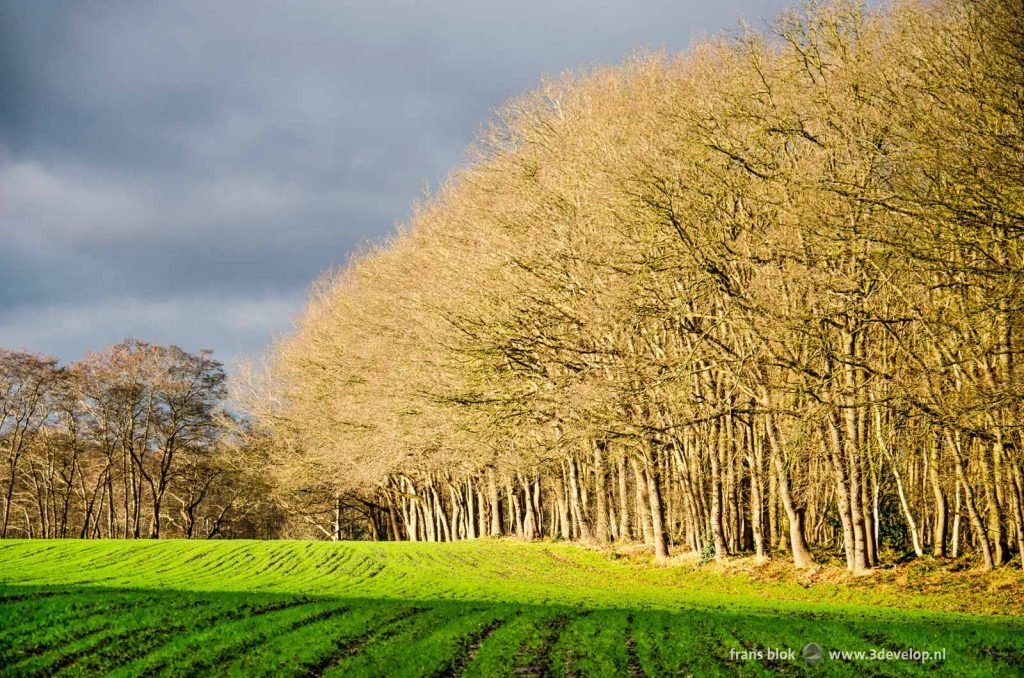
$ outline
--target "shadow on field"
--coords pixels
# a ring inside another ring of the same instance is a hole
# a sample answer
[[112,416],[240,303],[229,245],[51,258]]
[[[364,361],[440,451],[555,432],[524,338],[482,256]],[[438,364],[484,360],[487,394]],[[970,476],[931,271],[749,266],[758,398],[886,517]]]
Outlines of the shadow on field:
[[[690,608],[674,611],[420,599],[406,600],[248,592],[217,592],[89,587],[0,586],[0,666],[4,675],[52,675],[68,669],[75,673],[281,675],[604,675],[657,676],[669,674],[722,675],[748,674],[899,675],[935,672],[974,675],[1020,675],[1024,670],[1024,637],[1019,623],[997,618],[950,616],[939,621],[911,613],[902,618],[823,614],[816,612],[778,614]],[[809,642],[822,646],[821,660],[814,662],[802,655]],[[862,652],[843,659],[829,655],[835,651]]]

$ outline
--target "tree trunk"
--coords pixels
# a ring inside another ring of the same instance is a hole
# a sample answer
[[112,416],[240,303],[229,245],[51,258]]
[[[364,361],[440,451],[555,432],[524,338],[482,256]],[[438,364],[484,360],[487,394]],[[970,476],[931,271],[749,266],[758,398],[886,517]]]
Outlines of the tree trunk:
[[500,508],[500,501],[494,469],[488,469],[488,490],[490,509],[490,536],[497,537],[502,535],[502,520]]
[[619,510],[618,541],[624,541],[630,539],[629,502],[628,493],[628,486],[626,475],[626,459],[624,454],[617,459],[617,473],[619,496]]
[[568,503],[565,490],[565,482],[564,477],[555,479],[555,490],[558,520],[559,525],[558,530],[558,536],[565,540],[571,540],[573,536]]
[[577,463],[574,457],[570,457],[568,461],[568,473],[570,484],[570,507],[575,525],[576,531],[580,540],[586,543],[593,542],[593,535],[582,509],[582,502],[578,472]]
[[721,462],[724,446],[722,424],[719,420],[712,424],[714,443],[709,453],[711,466],[711,536],[714,544],[716,561],[723,562],[726,555],[726,541],[723,526],[723,488],[721,468]]
[[650,513],[650,504],[647,479],[640,465],[636,459],[631,457],[629,461],[634,473],[635,484],[636,488],[636,513],[640,519],[641,525],[641,530],[643,534],[645,544],[650,545],[654,545],[654,535]]
[[964,466],[959,433],[952,433],[947,431],[948,442],[954,457],[958,482],[964,493],[964,500],[975,537],[982,551],[985,570],[992,570],[995,565],[992,550],[986,530],[975,502],[974,492],[967,481]]
[[650,505],[652,528],[656,561],[660,563],[666,561],[669,555],[668,540],[665,524],[664,504],[662,500],[661,479],[656,457],[652,461],[647,475],[648,493]]
[[1024,479],[1022,479],[1021,470],[1019,464],[1012,464],[1011,479],[1011,495],[1013,504],[1014,516],[1014,521],[1016,528],[1016,538],[1021,567],[1024,568],[1024,507],[1022,499],[1022,492],[1024,492]]
[[1002,507],[997,493],[995,476],[992,464],[1002,454],[1002,441],[998,441],[989,446],[981,445],[980,454],[977,455],[981,471],[981,475],[986,501],[988,508],[987,515],[988,519],[987,523],[988,533],[993,552],[992,556],[994,566],[999,567],[1007,561],[1005,532],[1003,528],[1002,513]]
[[835,419],[834,411],[827,418],[827,430],[825,434],[831,442],[829,457],[833,471],[836,492],[837,506],[843,530],[844,546],[848,571],[857,572],[863,567],[855,550],[855,536],[851,512],[850,494],[847,482],[847,476],[843,459],[843,447],[839,426]]
[[809,568],[814,566],[814,561],[807,544],[804,528],[805,509],[794,505],[790,491],[787,469],[783,458],[779,435],[773,420],[770,416],[766,424],[766,431],[774,460],[779,497],[789,522],[790,542],[790,550],[793,557],[795,568]]
[[929,476],[934,498],[934,516],[932,554],[937,557],[945,557],[946,553],[948,513],[948,504],[941,484],[939,470],[940,459],[939,454],[940,439],[936,438],[932,443],[930,453]]
[[595,441],[594,446],[595,484],[596,513],[594,537],[598,544],[604,545],[610,542],[606,477],[604,452],[606,443],[602,441]]
[[917,525],[907,501],[901,477],[895,461],[893,461],[892,468],[897,490],[898,498],[909,528],[911,532],[912,544],[915,553],[917,557],[923,557],[923,550]]
[[752,425],[745,426],[746,446],[749,451],[747,460],[750,471],[750,522],[756,557],[760,561],[766,558],[766,551],[764,542],[763,527],[762,475],[763,461],[763,452],[759,445],[760,442],[754,434]]

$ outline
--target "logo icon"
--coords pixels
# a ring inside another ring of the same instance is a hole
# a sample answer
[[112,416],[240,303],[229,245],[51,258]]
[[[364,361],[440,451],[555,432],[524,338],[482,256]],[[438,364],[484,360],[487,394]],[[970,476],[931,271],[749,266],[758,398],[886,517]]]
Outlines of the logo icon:
[[824,653],[822,646],[816,643],[808,643],[803,648],[801,652],[802,656],[809,664],[814,665],[823,659]]

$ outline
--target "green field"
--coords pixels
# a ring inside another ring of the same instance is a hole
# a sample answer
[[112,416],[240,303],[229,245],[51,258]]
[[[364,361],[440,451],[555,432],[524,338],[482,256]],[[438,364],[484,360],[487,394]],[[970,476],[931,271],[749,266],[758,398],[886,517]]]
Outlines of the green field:
[[[0,541],[0,666],[4,675],[102,674],[369,675],[759,675],[776,673],[822,675],[902,675],[911,674],[1020,675],[1024,670],[1024,618],[1019,616],[1020,590],[1011,579],[1008,590],[977,594],[985,614],[962,612],[977,608],[968,589],[933,591],[889,579],[854,583],[802,582],[790,576],[761,581],[747,573],[727,575],[691,565],[657,568],[644,557],[623,557],[566,545],[487,540],[454,544],[200,541]],[[830,650],[946,650],[945,661],[823,659],[812,667],[799,654],[808,641]],[[767,648],[794,648],[795,660],[768,657]],[[1000,614],[1000,595],[1010,601],[1012,615]],[[765,656],[738,655],[731,650],[763,651]]]

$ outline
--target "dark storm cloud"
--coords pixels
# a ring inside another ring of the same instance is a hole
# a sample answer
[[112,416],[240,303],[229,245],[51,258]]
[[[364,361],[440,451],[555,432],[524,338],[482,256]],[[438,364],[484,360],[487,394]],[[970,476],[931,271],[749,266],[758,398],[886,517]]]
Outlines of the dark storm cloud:
[[326,267],[342,263],[355,243],[384,236],[426,187],[441,180],[494,107],[548,75],[620,60],[640,47],[684,49],[694,36],[731,28],[741,16],[754,23],[775,13],[781,2],[744,0],[720,2],[539,2],[278,2],[194,0],[172,3],[0,1],[0,345],[50,351],[70,360],[131,333],[153,341],[213,347],[221,357],[260,349],[274,332],[285,330],[309,283]]

